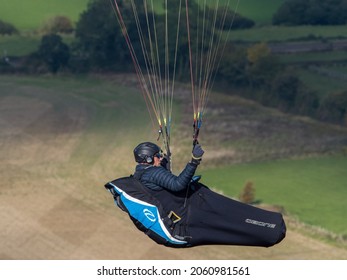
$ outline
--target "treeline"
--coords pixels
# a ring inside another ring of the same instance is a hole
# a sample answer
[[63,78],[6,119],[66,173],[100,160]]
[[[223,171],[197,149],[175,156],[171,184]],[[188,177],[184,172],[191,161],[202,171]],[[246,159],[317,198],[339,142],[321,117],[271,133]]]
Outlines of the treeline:
[[347,24],[347,0],[304,0],[306,1],[298,0],[286,0],[274,15],[272,21],[274,25],[289,25],[293,26],[302,25],[342,25]]
[[225,55],[218,71],[218,82],[226,87],[231,87],[230,93],[239,91],[234,89],[241,89],[242,96],[254,100],[266,106],[276,108],[284,112],[311,117],[320,120],[347,126],[347,90],[329,94],[325,99],[321,100],[317,92],[306,87],[292,68],[279,62],[275,56],[271,54],[267,44],[261,43],[246,48],[230,45]]
[[[266,44],[257,44],[245,47],[229,44],[225,48],[218,70],[213,70],[216,78],[215,86],[225,85],[229,88],[235,88],[242,89],[243,96],[257,101],[266,106],[270,106],[289,113],[304,115],[330,122],[347,125],[347,91],[330,95],[324,100],[320,100],[317,93],[307,88],[300,80],[296,73],[288,66],[280,63],[271,53]],[[102,0],[95,0],[90,2],[86,11],[81,16],[75,27],[75,42],[71,45],[67,45],[59,34],[64,30],[71,32],[69,22],[61,18],[50,22],[49,26],[51,34],[43,35],[38,51],[27,57],[21,59],[15,68],[10,60],[0,62],[0,71],[12,71],[16,69],[31,73],[38,73],[68,71],[73,73],[94,72],[134,71],[134,66],[122,33],[113,10]],[[187,81],[189,74],[189,58],[186,28],[184,19],[177,25],[177,7],[170,5],[169,22],[170,34],[176,34],[179,26],[182,39],[178,43],[177,54],[174,50],[169,53],[171,62],[177,55],[176,80]],[[141,44],[138,38],[138,32],[136,24],[131,18],[131,7],[127,7],[127,1],[118,1],[124,10],[124,19],[127,23],[127,30],[136,53],[141,53]],[[255,23],[239,15],[235,15],[233,27],[244,28],[249,27]],[[146,15],[144,11],[138,10],[138,20],[140,24],[147,25],[146,21],[151,15]],[[200,43],[195,41],[197,29],[192,21],[192,45]],[[194,1],[189,1],[191,13],[198,10]],[[162,52],[166,49],[162,42],[158,42],[158,51]],[[165,26],[157,24],[158,34],[163,33]],[[234,12],[230,10],[226,16],[230,18],[234,16]],[[219,23],[220,32],[227,27]],[[139,65],[146,63],[139,57]],[[160,23],[160,15],[154,15]],[[206,29],[214,25],[206,23]],[[190,18],[198,18],[197,13]],[[231,90],[230,93],[240,92]],[[217,12],[224,13],[224,9]]]

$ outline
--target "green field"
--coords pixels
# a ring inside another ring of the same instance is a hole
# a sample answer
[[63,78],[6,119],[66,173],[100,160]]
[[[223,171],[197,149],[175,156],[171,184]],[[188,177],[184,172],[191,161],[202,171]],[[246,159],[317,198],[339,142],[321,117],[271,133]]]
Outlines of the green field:
[[[233,10],[242,15],[248,18],[253,20],[258,25],[266,25],[271,24],[272,20],[272,16],[277,10],[284,1],[285,0],[261,0],[263,1],[255,0],[218,0],[220,1],[212,0],[196,0],[196,2],[204,4],[205,2],[212,7],[227,5]],[[158,3],[156,7],[157,9],[161,9],[162,4],[160,3],[164,0],[156,0]]]
[[262,26],[257,28],[253,28],[244,30],[235,30],[231,31],[230,36],[231,41],[253,42],[278,42],[283,41],[305,39],[314,37],[319,38],[333,39],[336,38],[347,38],[347,30],[346,25],[341,25],[339,26]]
[[[319,26],[283,27],[271,26],[271,19],[273,14],[278,8],[284,0],[265,0],[261,1],[255,0],[240,0],[238,8],[239,13],[254,20],[257,24],[259,28],[254,28],[247,30],[237,30],[232,32],[231,38],[235,41],[244,41],[248,42],[261,41],[278,41],[302,38],[312,36],[326,38],[347,37],[347,28],[344,26]],[[36,0],[35,3],[16,0],[8,1],[4,0],[0,0],[0,19],[12,23],[21,31],[29,31],[36,30],[46,20],[57,15],[63,15],[67,16],[76,22],[80,14],[85,10],[89,0],[77,0],[73,1],[63,0]],[[237,0],[232,0],[229,5],[232,7],[236,7]],[[26,11],[25,13],[18,13],[19,8]],[[213,0],[205,0],[208,2],[216,2]],[[222,3],[230,0],[223,0]]]
[[293,54],[284,54],[276,55],[280,60],[282,62],[287,64],[308,63],[326,62],[347,61],[347,52],[345,51],[332,51],[330,52],[309,52]]
[[[86,7],[89,0],[76,0],[72,1],[66,0],[45,0],[27,1],[13,0],[9,1],[5,0],[0,0],[0,19],[12,23],[21,31],[28,31],[37,29],[45,20],[57,15],[63,15],[67,16],[76,22],[80,14]],[[254,20],[258,24],[262,25],[271,23],[272,14],[274,13],[283,1],[284,0],[265,0],[261,1],[255,0],[240,0],[238,8],[239,13]],[[237,0],[232,0],[230,3],[230,7],[236,7]],[[224,0],[219,2],[221,5],[230,0]],[[207,2],[216,2],[213,0],[207,0]],[[25,13],[19,12],[21,11],[25,11]],[[163,0],[156,0],[160,2]],[[258,13],[260,9],[262,12]]]
[[[256,0],[240,0],[238,10],[238,12],[242,15],[255,21],[257,25],[266,25],[271,24],[272,20],[272,16],[277,10],[280,6],[285,0],[260,0],[262,1]],[[235,3],[236,0],[234,0]]]
[[253,183],[256,190],[256,199],[266,204],[271,204],[283,206],[286,212],[297,217],[302,221],[308,224],[320,227],[345,236],[347,235],[347,221],[345,215],[347,212],[347,171],[346,173],[347,160],[347,156],[332,156],[330,157],[322,157],[292,160],[286,160],[229,166],[222,168],[203,171],[203,180],[207,185],[222,189],[223,192],[234,197],[238,197],[245,183],[249,181]]
[[32,1],[10,0],[12,1],[4,0],[0,0],[0,19],[13,24],[17,28],[22,31],[31,31],[37,29],[46,20],[57,15],[63,15],[68,17],[74,21],[78,20],[80,13],[84,11],[89,0],[38,0]]
[[[32,53],[37,51],[39,47],[42,37],[38,35],[14,35],[10,36],[0,36],[0,54],[11,56],[25,56]],[[61,35],[62,39],[67,45],[71,45],[75,39],[72,35]]]
[[[238,7],[238,11],[242,14],[256,21],[258,27],[246,30],[238,30],[232,31],[229,38],[233,41],[252,42],[266,42],[294,40],[311,37],[322,38],[336,38],[347,37],[347,30],[346,26],[307,26],[293,27],[271,26],[271,19],[272,15],[278,8],[284,0],[266,0],[262,1],[252,0],[241,0]],[[65,1],[51,0],[47,1],[41,0],[37,0],[34,4],[17,0],[10,1],[0,0],[0,19],[7,21],[15,25],[21,31],[33,31],[38,29],[44,21],[56,15],[66,15],[76,22],[80,14],[87,7],[88,0]],[[37,36],[0,36],[0,47],[2,52],[6,51],[8,55],[24,55],[35,51],[39,43],[40,38]],[[229,5],[236,8],[237,0],[232,0]],[[27,12],[25,13],[17,13],[19,7]],[[209,0],[205,0],[211,2],[215,3],[215,1]],[[340,57],[346,57],[342,53]],[[329,54],[330,58],[335,55]],[[227,1],[223,0],[221,4]]]
[[29,36],[13,35],[11,36],[0,36],[0,48],[1,54],[2,54],[10,56],[24,56],[34,52],[37,51],[41,40],[41,37],[37,36]]

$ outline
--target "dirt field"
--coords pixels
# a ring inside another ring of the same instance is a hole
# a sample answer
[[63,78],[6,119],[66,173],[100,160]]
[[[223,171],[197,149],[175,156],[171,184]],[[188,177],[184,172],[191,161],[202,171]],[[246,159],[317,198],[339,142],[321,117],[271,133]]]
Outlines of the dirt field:
[[[89,131],[90,121],[90,108],[84,104],[76,105],[74,98],[64,103],[44,88],[22,85],[10,94],[0,94],[0,259],[120,259],[299,259],[347,259],[347,250],[323,242],[301,234],[290,225],[286,239],[280,244],[272,248],[256,248],[232,246],[206,246],[188,249],[172,249],[157,245],[136,229],[126,215],[113,205],[111,196],[103,189],[103,184],[128,170],[130,166],[110,166],[109,156],[115,153],[114,142],[107,147],[103,146],[95,131]],[[124,160],[132,149],[124,149],[120,156],[120,161]],[[10,85],[3,81],[1,85],[4,93]]]

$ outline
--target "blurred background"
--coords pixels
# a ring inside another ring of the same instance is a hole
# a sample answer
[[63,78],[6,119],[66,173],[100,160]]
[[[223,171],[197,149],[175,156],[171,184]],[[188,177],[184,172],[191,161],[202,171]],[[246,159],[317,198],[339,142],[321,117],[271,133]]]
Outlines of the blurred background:
[[[118,177],[131,175],[134,169],[133,148],[141,141],[157,141],[158,129],[151,108],[147,108],[132,58],[118,22],[115,7],[109,0],[59,0],[13,1],[0,0],[0,259],[347,259],[347,253],[347,203],[347,2],[343,0],[261,0],[222,0],[216,11],[219,35],[225,42],[223,49],[216,47],[216,55],[223,54],[216,67],[211,70],[213,81],[205,108],[199,139],[206,152],[198,171],[204,184],[223,194],[256,206],[282,212],[288,225],[288,236],[282,243],[272,248],[249,248],[234,246],[209,246],[180,250],[166,248],[155,244],[135,228],[125,213],[115,208],[111,196],[102,188],[105,183]],[[187,39],[177,42],[177,51],[170,54],[171,61],[175,60],[175,85],[172,97],[171,145],[173,172],[177,174],[191,158],[193,116]],[[137,26],[146,24],[146,14],[139,8],[139,23],[131,19],[134,5],[141,5],[142,1],[118,1],[135,53],[142,52]],[[154,0],[152,13],[158,20],[167,13],[173,20],[166,31],[176,37],[179,1]],[[196,7],[214,9],[216,1],[190,1],[191,19],[195,16]],[[192,44],[197,43],[198,25],[192,24]],[[158,34],[163,34],[163,25],[157,24]],[[142,68],[146,62],[139,59],[138,64]],[[218,21],[221,17],[233,25]],[[183,22],[180,31],[186,36]],[[182,3],[182,20],[185,15]]]

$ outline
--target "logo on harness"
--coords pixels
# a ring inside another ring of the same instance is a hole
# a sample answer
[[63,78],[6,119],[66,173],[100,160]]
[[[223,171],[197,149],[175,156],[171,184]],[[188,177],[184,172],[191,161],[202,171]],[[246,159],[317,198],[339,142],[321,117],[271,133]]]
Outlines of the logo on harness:
[[251,224],[259,226],[271,228],[275,228],[276,226],[276,224],[273,224],[265,222],[258,221],[250,219],[246,219],[245,222]]
[[144,214],[147,218],[149,220],[152,222],[155,222],[156,221],[156,217],[155,216],[150,210],[146,209],[144,209],[143,212]]

